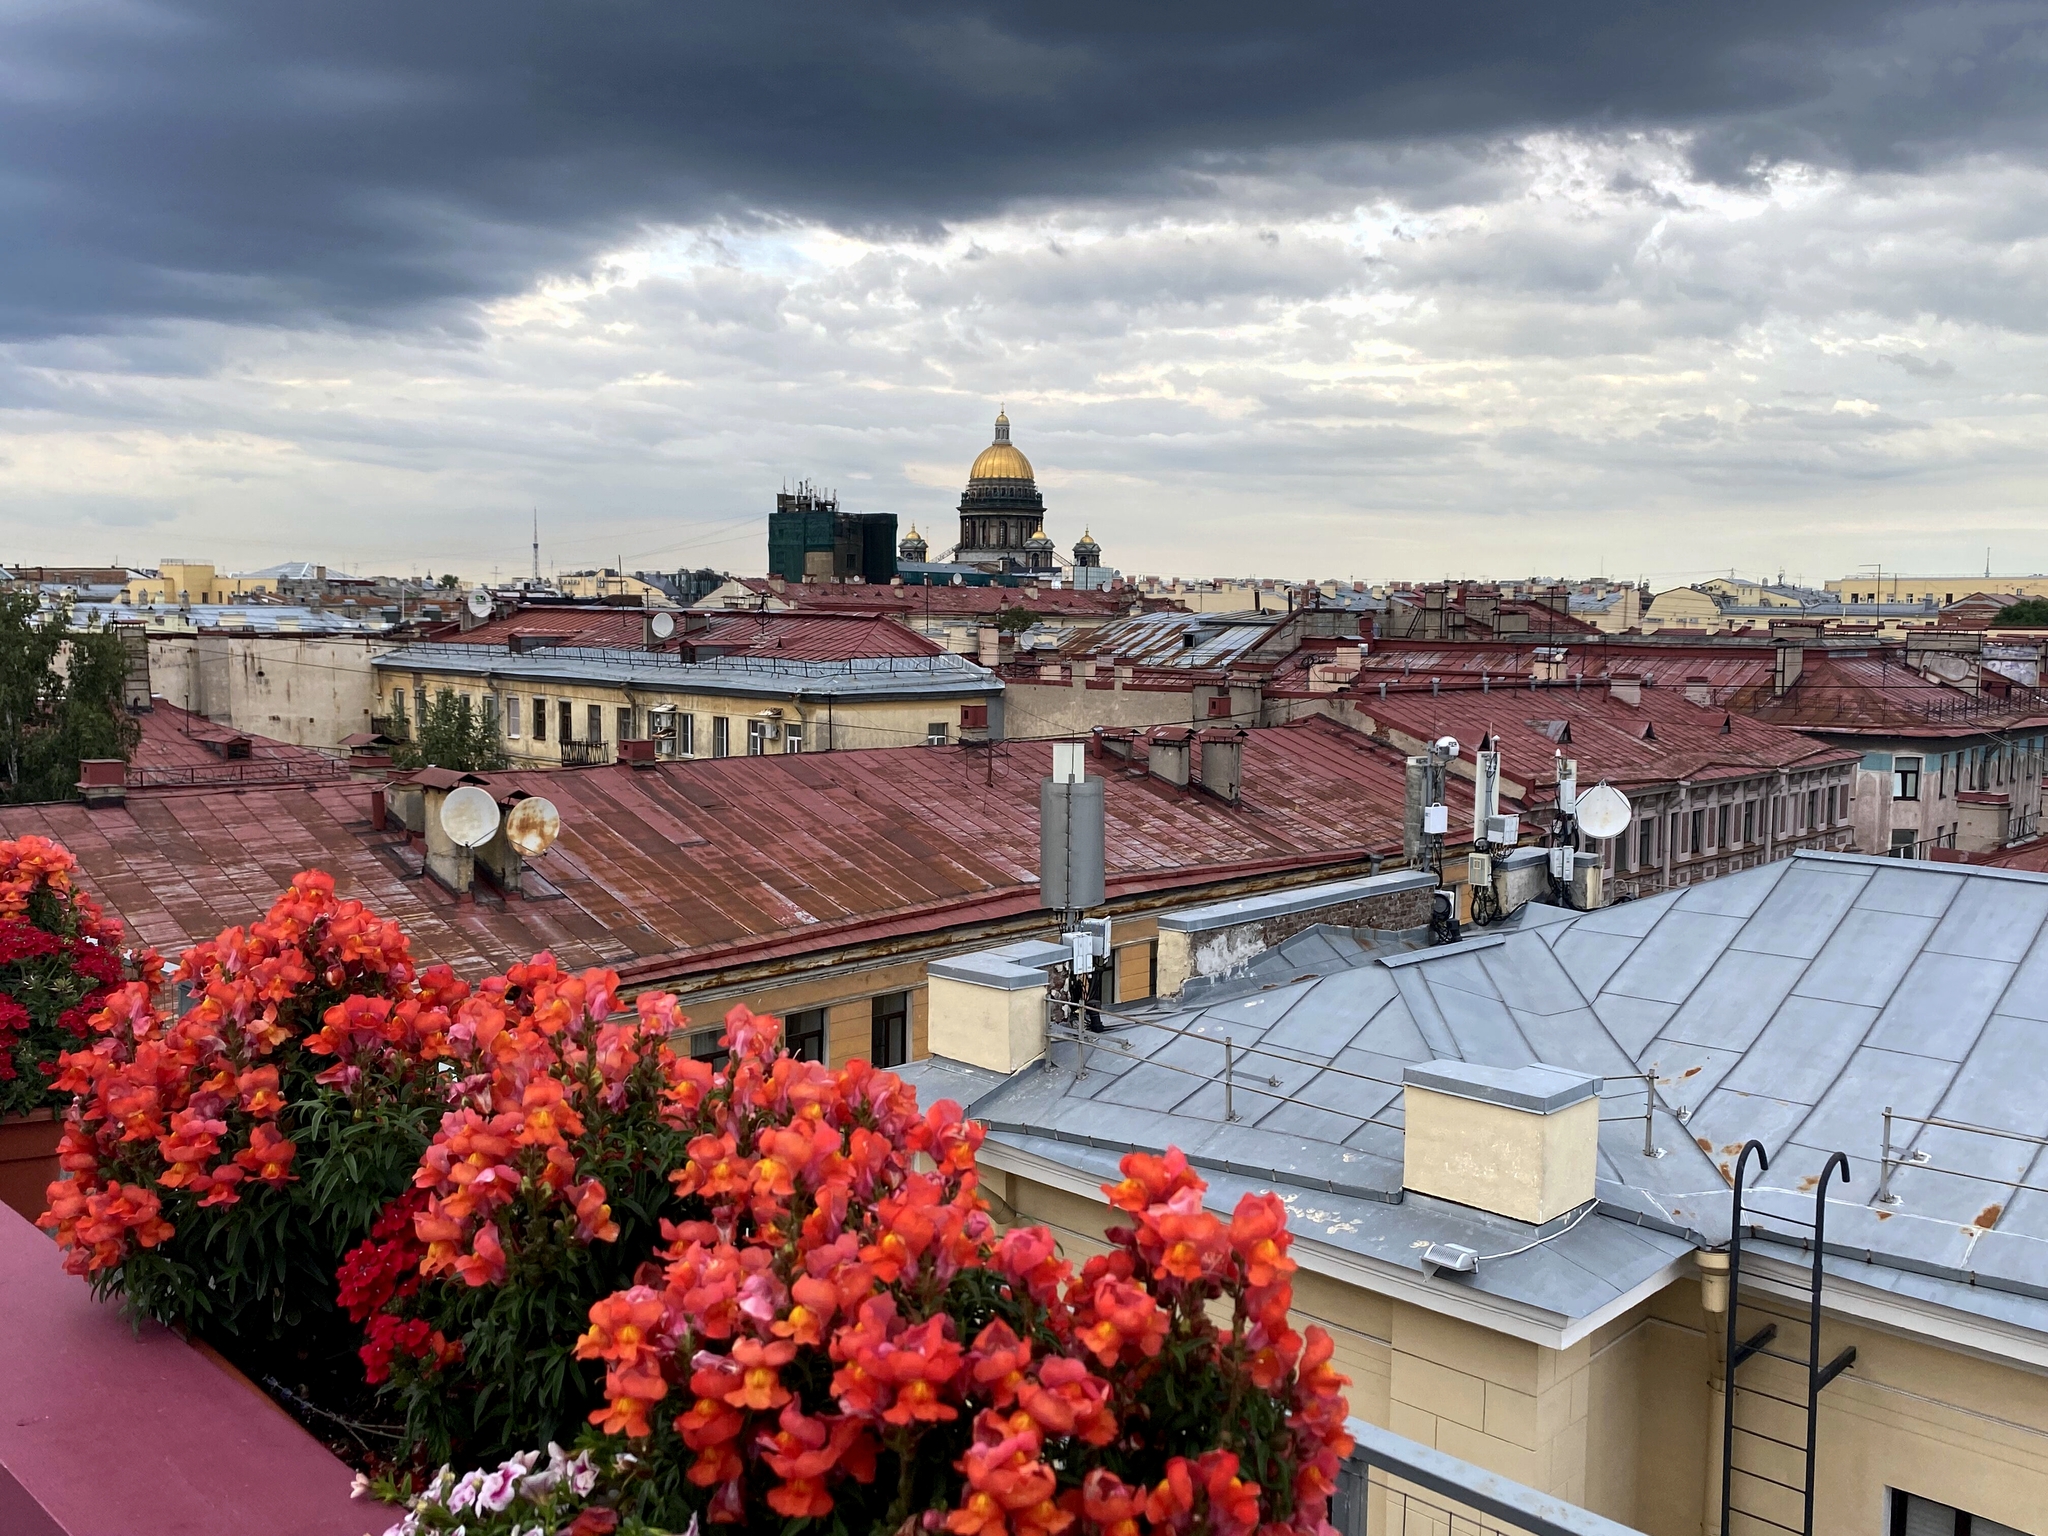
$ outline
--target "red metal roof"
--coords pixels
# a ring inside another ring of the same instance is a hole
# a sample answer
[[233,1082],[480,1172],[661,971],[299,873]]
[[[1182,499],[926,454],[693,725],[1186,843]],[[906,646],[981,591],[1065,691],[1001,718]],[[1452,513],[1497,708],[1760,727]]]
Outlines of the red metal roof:
[[[0,808],[0,836],[41,833],[71,846],[96,894],[149,941],[168,948],[250,919],[299,868],[330,869],[344,894],[362,897],[406,925],[419,954],[476,975],[549,947],[569,965],[605,963],[647,980],[1035,912],[1039,782],[1050,769],[1050,743],[1015,743],[986,748],[903,748],[489,775],[492,790],[547,795],[560,809],[564,831],[553,849],[528,865],[536,899],[460,901],[419,873],[419,854],[398,834],[371,830],[366,785],[131,796],[124,807],[89,810],[73,803]],[[1104,761],[1111,894],[1199,888],[1249,874],[1311,868],[1399,851],[1404,787],[1400,756],[1326,719],[1248,733],[1242,804],[1227,805],[1197,789],[1176,789],[1118,761]]]
[[[709,625],[683,633],[683,615],[675,612],[679,632],[654,648],[673,651],[688,647],[715,654],[772,654],[786,659],[828,661],[935,654],[943,648],[884,614],[829,614],[806,611],[710,615]],[[639,650],[645,648],[647,612],[640,608],[568,608],[538,607],[492,619],[465,631],[451,629],[431,635],[431,641],[477,645],[507,645],[524,636],[569,646]],[[705,615],[693,614],[690,621],[701,623]]]
[[1921,675],[1887,652],[1864,656],[1846,656],[1808,649],[1799,677],[1784,695],[1772,698],[1766,690],[1748,706],[1758,718],[1795,726],[1805,732],[1947,738],[2048,722],[2048,695],[2010,683],[1997,696],[1975,695]]
[[[345,765],[317,750],[227,728],[159,699],[153,700],[153,708],[136,716],[142,734],[130,759],[127,781],[131,788],[320,781],[345,776]],[[231,760],[208,742],[223,746],[230,741],[246,741],[248,753]]]
[[1640,702],[1632,705],[1612,696],[1606,684],[1581,688],[1566,684],[1504,686],[1483,690],[1462,678],[1433,694],[1425,683],[1390,689],[1384,700],[1375,690],[1359,689],[1355,706],[1381,728],[1391,727],[1415,743],[1450,734],[1470,753],[1488,738],[1503,755],[1503,772],[1512,780],[1532,788],[1535,799],[1547,799],[1557,752],[1577,761],[1582,785],[1603,778],[1624,789],[1685,781],[1710,782],[1750,777],[1762,772],[1857,761],[1858,753],[1713,705],[1688,703],[1682,691],[1653,686],[1640,689]]

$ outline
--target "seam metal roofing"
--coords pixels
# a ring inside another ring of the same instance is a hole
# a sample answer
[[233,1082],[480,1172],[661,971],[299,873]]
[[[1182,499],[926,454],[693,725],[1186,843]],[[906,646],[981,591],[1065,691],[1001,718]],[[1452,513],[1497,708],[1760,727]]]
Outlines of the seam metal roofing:
[[[1090,1174],[1110,1172],[1122,1147],[1180,1145],[1199,1161],[1283,1194],[1305,1236],[1420,1275],[1414,1244],[1448,1241],[1502,1253],[1533,1235],[1513,1222],[1402,1197],[1402,1069],[1436,1059],[1510,1068],[1540,1063],[1604,1078],[1598,1218],[1521,1255],[1483,1261],[1465,1286],[1563,1318],[1586,1318],[1644,1283],[1686,1247],[1726,1242],[1731,1168],[1746,1139],[1762,1141],[1771,1160],[1744,1202],[1758,1233],[1797,1245],[1808,1230],[1815,1181],[1830,1151],[1849,1152],[1854,1183],[1830,1186],[1827,1225],[1829,1260],[1899,1275],[1943,1306],[2048,1333],[2048,1077],[2039,1041],[2048,1024],[2048,877],[2005,870],[1807,852],[1695,887],[1577,915],[1551,911],[1508,927],[1501,943],[1405,954],[1318,929],[1269,952],[1238,985],[1208,985],[1189,1007],[1146,1010],[1092,1045],[1087,1077],[1076,1078],[1073,1046],[1054,1044],[1055,1072],[1035,1068],[985,1088],[971,1108],[1004,1141]],[[1876,1203],[1883,1110],[1896,1108],[1895,1156],[1927,1155],[1892,1172],[1893,1206]],[[1657,1160],[1642,1156],[1643,1073],[1655,1075]],[[1235,1046],[1237,1123],[1224,1119],[1221,1042]]]

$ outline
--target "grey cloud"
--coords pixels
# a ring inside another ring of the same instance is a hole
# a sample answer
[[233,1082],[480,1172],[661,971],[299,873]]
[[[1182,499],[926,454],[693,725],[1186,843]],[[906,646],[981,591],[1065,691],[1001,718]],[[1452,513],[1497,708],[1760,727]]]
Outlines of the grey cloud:
[[566,270],[646,224],[784,216],[858,229],[929,230],[1029,199],[1195,198],[1266,156],[1307,150],[1332,156],[1328,174],[1407,175],[1396,149],[1544,129],[1693,131],[1699,172],[1739,183],[1787,157],[1853,168],[1923,166],[1939,156],[2038,144],[2042,29],[2038,6],[1917,0],[1728,0],[1716,5],[1643,6],[1635,0],[1468,0],[1450,5],[1241,4],[972,6],[905,0],[882,6],[677,6],[650,0],[447,0],[427,6],[390,0],[77,0],[12,14],[0,82],[0,136],[10,145],[0,221],[0,332],[29,336],[168,315],[375,326],[474,326],[461,302],[522,290],[537,272]]
[[1915,354],[1896,352],[1883,354],[1885,360],[1895,364],[1915,377],[1931,379],[1945,379],[1953,377],[1956,371],[1954,364],[1944,359],[1928,359]]

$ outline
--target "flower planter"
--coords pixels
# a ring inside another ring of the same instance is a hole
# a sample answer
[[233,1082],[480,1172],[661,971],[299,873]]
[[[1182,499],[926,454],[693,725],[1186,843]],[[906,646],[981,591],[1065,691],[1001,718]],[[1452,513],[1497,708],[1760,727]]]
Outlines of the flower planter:
[[45,1192],[48,1184],[61,1176],[56,1150],[64,1124],[50,1110],[39,1110],[20,1117],[0,1118],[0,1201],[32,1223],[47,1207]]

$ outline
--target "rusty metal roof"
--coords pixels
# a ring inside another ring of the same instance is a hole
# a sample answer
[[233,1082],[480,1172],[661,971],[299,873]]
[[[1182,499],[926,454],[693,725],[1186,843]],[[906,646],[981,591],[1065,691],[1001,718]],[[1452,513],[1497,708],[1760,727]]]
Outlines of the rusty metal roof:
[[[142,732],[128,766],[127,783],[132,788],[206,787],[236,784],[310,782],[346,777],[346,768],[339,760],[316,750],[228,728],[157,698],[150,710],[134,716]],[[247,750],[230,761],[224,750],[229,743],[246,743]]]
[[1141,605],[1147,609],[1178,609],[1180,604],[1155,597],[1144,597],[1129,589],[1078,590],[1069,588],[927,585],[873,585],[782,583],[779,589],[766,578],[743,578],[741,583],[751,591],[807,611],[851,614],[876,613],[954,617],[991,616],[1005,609],[1021,608],[1052,615],[1109,617],[1126,614]]
[[1427,682],[1391,688],[1383,699],[1375,689],[1360,689],[1355,706],[1383,729],[1390,727],[1417,743],[1453,734],[1469,752],[1488,739],[1502,754],[1506,777],[1533,789],[1552,783],[1555,753],[1577,760],[1582,785],[1602,778],[1626,790],[1687,780],[1697,783],[1745,778],[1780,769],[1805,769],[1858,761],[1856,751],[1817,741],[1799,731],[1730,711],[1718,705],[1689,703],[1682,689],[1641,687],[1638,704],[1623,703],[1605,684],[1582,688],[1567,684],[1482,687],[1462,677],[1432,693]]
[[[563,832],[551,851],[527,864],[531,899],[457,898],[421,873],[420,855],[400,834],[371,828],[368,785],[133,795],[118,809],[62,804],[0,808],[0,836],[51,835],[74,849],[96,894],[147,940],[168,949],[252,918],[299,868],[331,870],[344,894],[364,898],[406,925],[419,955],[477,975],[549,947],[568,965],[614,964],[632,979],[653,980],[1036,912],[1038,788],[1051,763],[1048,742],[983,747],[905,748],[494,774],[486,782],[502,798],[518,791],[548,796],[561,810]],[[1397,755],[1326,719],[1248,733],[1241,805],[1166,784],[1118,761],[1105,761],[1109,889],[1113,896],[1206,886],[1246,876],[1346,863],[1401,848],[1402,766]]]
[[868,656],[837,660],[805,660],[763,650],[693,660],[674,652],[561,645],[518,654],[494,646],[436,643],[401,648],[372,658],[371,667],[385,671],[454,674],[498,682],[569,682],[762,698],[786,698],[795,691],[818,697],[925,698],[939,695],[973,697],[1002,692],[1002,682],[966,657],[936,649],[924,654]]
[[515,640],[537,638],[572,647],[646,650],[646,621],[650,612],[670,611],[678,621],[677,633],[651,649],[674,651],[682,648],[715,649],[727,653],[770,653],[794,660],[845,660],[866,657],[933,655],[943,647],[882,614],[829,614],[800,611],[713,614],[708,625],[684,633],[681,614],[671,611],[638,608],[529,607],[464,630],[449,629],[431,637],[434,642],[509,647]]
[[1976,694],[1928,678],[1899,662],[1888,651],[1862,657],[1808,651],[1799,677],[1782,697],[1758,697],[1750,707],[1759,718],[1794,726],[1806,732],[1944,738],[2048,723],[2048,693],[2009,684],[2000,695]]

